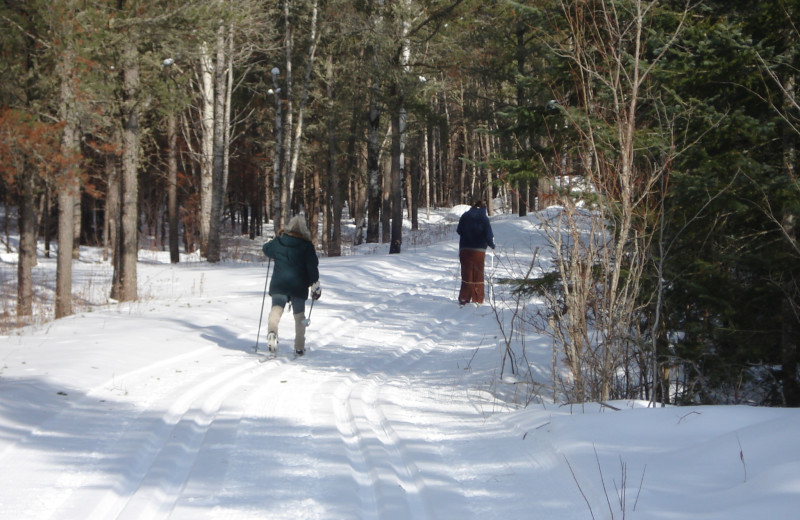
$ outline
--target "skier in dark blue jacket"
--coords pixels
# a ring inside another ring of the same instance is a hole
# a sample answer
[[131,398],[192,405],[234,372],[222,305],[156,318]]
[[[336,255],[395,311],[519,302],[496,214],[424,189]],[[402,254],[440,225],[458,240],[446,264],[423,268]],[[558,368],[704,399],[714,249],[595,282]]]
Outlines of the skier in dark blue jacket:
[[485,252],[487,247],[495,248],[494,237],[484,201],[479,200],[474,203],[471,208],[460,217],[457,232],[460,236],[459,245],[459,253],[462,281],[458,299],[461,306],[469,303],[482,304],[484,300],[484,274]]
[[308,297],[310,287],[312,299],[316,300],[322,295],[319,281],[318,260],[304,216],[300,214],[290,220],[285,230],[279,233],[277,237],[265,244],[262,249],[265,255],[274,260],[275,264],[269,288],[269,293],[273,299],[268,321],[267,345],[270,351],[275,352],[277,348],[278,336],[278,325],[287,303],[291,302],[295,324],[295,352],[299,355],[305,354],[305,301]]

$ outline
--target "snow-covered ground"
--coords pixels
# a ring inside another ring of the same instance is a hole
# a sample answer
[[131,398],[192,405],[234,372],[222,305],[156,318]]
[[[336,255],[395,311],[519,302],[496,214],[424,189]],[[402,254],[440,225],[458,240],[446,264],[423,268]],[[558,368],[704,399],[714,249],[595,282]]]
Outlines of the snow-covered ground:
[[[217,266],[191,260],[174,266],[160,255],[142,254],[139,270],[141,300],[133,304],[80,305],[77,315],[0,336],[0,518],[7,519],[483,519],[796,519],[800,514],[800,410],[736,406],[646,408],[646,403],[614,402],[616,410],[596,404],[565,406],[537,399],[523,408],[513,380],[499,380],[503,340],[489,305],[460,307],[455,303],[459,282],[456,236],[439,215],[430,224],[444,231],[406,247],[401,255],[373,254],[321,259],[322,297],[313,307],[306,358],[292,359],[293,324],[288,314],[283,318],[278,358],[262,361],[251,351],[258,337],[263,348],[266,324],[258,325],[267,270],[266,262],[228,262]],[[510,265],[501,259],[526,252],[537,241],[539,213],[522,219],[507,215],[492,219],[497,243],[495,266]],[[76,267],[76,295],[89,301],[89,293],[107,293],[110,268],[84,251]],[[537,372],[547,375],[553,359],[547,339],[527,337],[527,355]],[[55,260],[41,258],[36,276],[54,281]],[[4,255],[0,263],[5,281],[14,273],[13,255]]]

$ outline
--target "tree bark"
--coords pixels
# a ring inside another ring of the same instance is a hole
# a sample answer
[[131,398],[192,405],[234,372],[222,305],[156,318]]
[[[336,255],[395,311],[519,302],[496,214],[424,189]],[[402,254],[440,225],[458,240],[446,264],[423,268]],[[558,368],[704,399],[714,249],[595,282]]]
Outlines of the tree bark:
[[[782,361],[782,380],[784,399],[786,406],[800,406],[800,372],[797,367],[800,362],[800,355],[798,351],[798,341],[800,334],[800,307],[798,303],[797,280],[790,278],[783,282],[784,298],[781,305],[782,329],[781,339]],[[797,158],[797,133],[788,125],[784,125],[783,134],[783,168],[788,179],[797,179],[795,166]],[[797,244],[796,218],[793,212],[794,206],[785,203],[781,220],[781,226],[784,234],[791,244]],[[784,97],[783,104],[784,111],[788,114],[792,112],[796,98],[796,77],[793,70],[786,75],[783,92]]]
[[405,171],[405,160],[406,112],[405,106],[401,95],[397,113],[392,115],[392,145],[390,198],[391,202],[391,233],[389,254],[397,254],[401,252],[402,240],[403,208],[403,196],[402,183]]
[[36,215],[35,211],[34,178],[33,172],[24,172],[20,184],[20,202],[18,222],[19,236],[17,286],[17,316],[31,316],[33,312],[33,288],[32,271],[36,261]]
[[281,199],[283,181],[283,176],[281,166],[281,162],[283,143],[283,130],[282,107],[280,92],[278,81],[279,69],[275,66],[271,71],[273,86],[272,92],[275,100],[275,139],[273,163],[273,180],[272,193],[266,193],[267,200],[272,200],[272,215],[275,231],[279,230],[283,210]]
[[171,111],[168,116],[167,121],[167,129],[168,151],[167,157],[168,193],[168,226],[170,259],[171,263],[179,263],[180,259],[179,250],[179,226],[177,196],[177,185],[178,181],[177,176],[178,165],[177,160],[177,115]]
[[221,256],[221,228],[226,189],[225,176],[225,147],[226,123],[225,118],[227,93],[227,61],[225,39],[225,27],[221,25],[217,28],[216,51],[216,60],[214,68],[213,111],[213,149],[212,172],[211,201],[209,220],[208,248],[206,255],[207,260],[212,263],[220,262]]
[[213,194],[213,183],[214,127],[214,92],[213,75],[214,65],[209,53],[208,44],[204,42],[200,46],[201,105],[200,160],[200,209],[198,217],[201,255],[207,255],[210,230]]
[[[525,40],[525,26],[521,21],[517,26],[515,33],[517,46],[516,48],[517,70],[519,77],[525,77],[525,63],[526,59]],[[529,183],[525,180],[521,180],[519,187],[519,198],[518,217],[524,217],[527,215],[529,200]],[[526,101],[523,87],[518,84],[517,91],[517,107],[525,106]],[[526,137],[522,142],[523,152],[527,154],[530,147],[530,139]]]
[[311,7],[312,11],[311,15],[310,30],[310,42],[304,80],[303,84],[298,112],[297,121],[292,141],[291,160],[289,167],[286,183],[287,201],[291,203],[294,192],[300,153],[304,129],[304,118],[315,55],[318,40],[317,36],[318,2],[314,0]]
[[333,58],[332,54],[328,54],[326,61],[326,74],[328,106],[328,191],[331,201],[331,221],[330,240],[327,245],[328,256],[340,256],[342,243],[341,226],[343,207],[342,185],[338,165],[338,151],[336,135],[336,118],[334,110],[334,85]]
[[381,112],[378,103],[379,86],[375,84],[371,90],[370,103],[368,115],[367,156],[367,182],[368,198],[366,243],[378,243],[380,239],[381,192],[380,171],[380,142],[379,137]]
[[[71,292],[74,231],[74,202],[78,192],[78,184],[77,175],[73,167],[66,167],[61,173],[59,183],[58,198],[59,216],[55,310],[54,315],[56,319],[67,316],[72,314],[72,296]],[[71,155],[78,147],[77,125],[74,110],[74,92],[72,86],[72,78],[74,63],[73,51],[69,50],[62,54],[60,77],[61,85],[61,115],[66,124],[63,131],[62,149],[65,155]]]
[[[106,227],[108,235],[106,240],[108,248],[112,249],[110,254],[114,268],[112,277],[111,298],[118,300],[121,288],[120,277],[121,275],[119,261],[119,245],[121,208],[120,199],[121,190],[120,183],[120,170],[118,158],[114,155],[108,154],[105,160],[105,166],[107,179]],[[114,140],[120,142],[119,138]]]
[[120,291],[118,297],[120,301],[132,301],[137,299],[138,221],[138,159],[139,137],[138,132],[139,114],[138,93],[140,85],[138,55],[138,51],[134,43],[130,41],[125,44],[123,52],[123,84],[124,96],[123,147],[121,181],[121,220],[119,243]]
[[285,31],[284,36],[285,58],[285,80],[284,84],[285,108],[285,118],[286,138],[283,144],[283,153],[281,178],[280,205],[281,209],[280,220],[275,222],[276,233],[284,228],[288,221],[293,185],[290,185],[288,178],[292,152],[293,148],[292,133],[294,115],[293,94],[293,70],[292,63],[293,41],[293,28],[290,15],[291,0],[284,0],[284,21]]

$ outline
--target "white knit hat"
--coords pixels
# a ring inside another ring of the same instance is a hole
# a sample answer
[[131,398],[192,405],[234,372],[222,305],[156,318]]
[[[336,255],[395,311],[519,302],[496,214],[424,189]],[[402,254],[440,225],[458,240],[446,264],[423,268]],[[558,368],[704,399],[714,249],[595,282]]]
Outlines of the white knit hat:
[[309,241],[311,241],[311,235],[308,229],[306,221],[304,215],[301,213],[291,218],[285,229],[286,233],[300,236],[304,238]]

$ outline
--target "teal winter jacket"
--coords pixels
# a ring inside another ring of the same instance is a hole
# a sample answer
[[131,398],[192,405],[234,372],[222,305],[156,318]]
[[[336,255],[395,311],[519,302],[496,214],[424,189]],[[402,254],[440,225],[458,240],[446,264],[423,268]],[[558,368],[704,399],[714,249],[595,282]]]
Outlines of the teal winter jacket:
[[288,234],[282,234],[264,245],[262,249],[265,255],[271,258],[275,264],[269,288],[269,295],[283,295],[301,298],[308,298],[308,287],[319,280],[318,259],[313,245],[310,241]]

